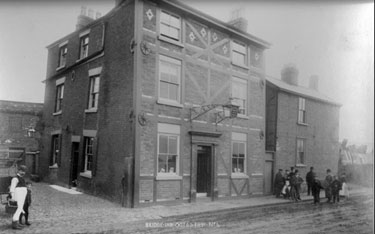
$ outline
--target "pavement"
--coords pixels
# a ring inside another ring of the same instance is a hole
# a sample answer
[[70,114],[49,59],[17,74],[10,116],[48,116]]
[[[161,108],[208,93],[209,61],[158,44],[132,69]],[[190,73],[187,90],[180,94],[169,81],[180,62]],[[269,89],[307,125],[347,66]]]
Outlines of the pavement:
[[[131,209],[122,207],[118,203],[113,203],[107,200],[86,194],[80,193],[73,190],[47,184],[42,182],[38,183],[33,183],[32,196],[32,204],[30,208],[30,216],[29,221],[33,224],[29,227],[26,227],[22,230],[10,230],[11,216],[5,212],[5,206],[0,206],[0,233],[89,233],[115,233],[110,230],[123,230],[133,222],[139,222],[149,220],[161,219],[167,217],[186,215],[193,215],[194,213],[211,212],[222,210],[248,207],[269,206],[286,203],[294,204],[290,200],[279,198],[272,196],[259,196],[247,198],[221,199],[213,202],[209,201],[190,203],[184,203],[176,205],[158,205]],[[354,196],[364,194],[373,194],[373,188],[366,188],[349,184],[350,196]],[[312,197],[304,193],[301,196],[302,202],[312,202]],[[321,197],[324,197],[324,191],[321,191]]]

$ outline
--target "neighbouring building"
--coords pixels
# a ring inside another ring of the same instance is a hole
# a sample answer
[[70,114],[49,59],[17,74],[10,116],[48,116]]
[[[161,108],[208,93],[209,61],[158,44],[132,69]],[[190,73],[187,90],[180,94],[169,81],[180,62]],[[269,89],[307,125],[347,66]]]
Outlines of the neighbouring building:
[[38,167],[37,163],[41,145],[40,141],[42,128],[43,126],[41,122],[42,117],[43,103],[38,103],[20,102],[0,100],[0,168],[1,174],[7,174],[9,169],[15,161],[19,164],[24,164],[28,166],[28,172],[32,174],[37,174]]
[[246,22],[242,19],[232,21],[231,24],[224,23],[177,1],[130,0],[116,2],[116,7],[103,17],[94,20],[84,14],[80,15],[76,31],[49,45],[44,108],[45,131],[43,137],[43,148],[40,170],[43,177],[64,186],[75,186],[82,191],[104,197],[128,207],[169,202],[195,201],[199,199],[212,200],[223,197],[238,197],[265,193],[264,169],[265,165],[265,77],[264,50],[270,47],[269,43],[245,32]]
[[266,163],[272,165],[275,169],[274,174],[279,169],[290,169],[291,166],[298,169],[303,179],[312,166],[320,179],[324,179],[328,168],[334,173],[338,173],[339,153],[340,149],[339,136],[339,116],[340,104],[322,94],[318,90],[318,76],[311,76],[309,82],[309,87],[303,87],[298,85],[298,70],[294,67],[288,67],[282,71],[281,80],[267,76],[266,87],[266,147],[269,157]]

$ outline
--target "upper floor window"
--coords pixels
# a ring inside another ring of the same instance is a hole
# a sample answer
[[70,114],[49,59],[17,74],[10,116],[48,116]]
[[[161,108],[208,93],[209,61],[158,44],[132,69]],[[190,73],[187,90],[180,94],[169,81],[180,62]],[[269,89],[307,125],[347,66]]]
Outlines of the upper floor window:
[[247,66],[247,48],[245,44],[243,44],[236,42],[233,41],[232,46],[232,62],[237,65],[243,66]]
[[88,109],[93,109],[98,107],[99,94],[100,76],[98,75],[96,76],[90,77],[90,83],[89,98]]
[[177,16],[164,11],[161,11],[160,16],[160,35],[161,35],[176,41],[181,41],[181,18]]
[[246,169],[245,165],[246,159],[246,143],[247,139],[246,134],[242,133],[232,133],[232,173],[246,173]]
[[233,103],[239,106],[239,114],[246,115],[247,113],[247,82],[246,80],[233,77],[232,84],[232,95]]
[[299,104],[298,119],[298,123],[306,123],[306,114],[305,103],[305,99],[303,98],[299,98]]
[[59,69],[61,67],[65,67],[66,63],[67,53],[68,49],[67,48],[67,44],[65,44],[59,47],[59,58],[58,65]]
[[64,92],[64,86],[65,78],[61,78],[56,81],[56,91],[55,104],[55,108],[54,113],[62,111],[62,107]]
[[296,164],[305,164],[305,139],[297,139],[297,155]]
[[84,137],[84,159],[83,172],[86,173],[91,174],[92,170],[93,162],[93,157],[94,153],[93,148],[94,138],[92,137]]
[[181,86],[180,88],[181,80],[181,61],[168,57],[160,55],[159,70],[159,97],[168,101],[171,101],[175,103],[180,103],[180,94]]
[[180,125],[165,124],[159,123],[158,126],[158,167],[157,165],[158,170],[158,174],[162,174],[167,173],[175,175],[178,174],[179,149],[180,129]]
[[50,159],[50,166],[57,165],[59,161],[60,153],[60,135],[53,135],[52,138],[52,153]]
[[87,57],[88,55],[89,39],[89,34],[86,34],[80,37],[80,46],[79,59],[82,59]]

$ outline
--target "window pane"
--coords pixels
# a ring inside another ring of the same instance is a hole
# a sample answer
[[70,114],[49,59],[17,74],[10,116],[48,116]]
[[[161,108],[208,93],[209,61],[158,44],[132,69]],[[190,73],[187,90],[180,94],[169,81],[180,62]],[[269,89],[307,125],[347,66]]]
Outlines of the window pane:
[[159,138],[159,153],[168,153],[168,136],[162,135],[160,135]]
[[169,33],[169,27],[167,25],[163,24],[161,24],[160,27],[160,33],[164,35],[168,35]]
[[238,172],[238,165],[237,167],[238,163],[237,158],[232,158],[232,172]]
[[239,157],[244,157],[245,153],[245,144],[244,143],[240,143],[238,144],[239,148]]
[[160,82],[160,97],[165,98],[167,98],[168,100],[169,96],[169,91],[168,84],[164,82]]
[[177,154],[177,137],[175,136],[170,136],[169,138],[168,153],[171,154]]
[[178,101],[179,100],[178,95],[178,85],[174,85],[170,84],[169,87],[169,99]]
[[169,30],[169,36],[176,39],[179,39],[179,30],[175,28],[170,27]]
[[158,171],[159,173],[163,173],[167,172],[167,156],[165,155],[159,154],[158,161]]
[[168,172],[172,173],[176,173],[176,162],[177,156],[175,155],[170,155],[168,158]]
[[171,15],[170,18],[170,25],[176,28],[180,28],[180,18]]
[[238,161],[238,166],[237,164],[238,171],[236,172],[242,172],[243,174],[244,170],[244,158],[239,158]]

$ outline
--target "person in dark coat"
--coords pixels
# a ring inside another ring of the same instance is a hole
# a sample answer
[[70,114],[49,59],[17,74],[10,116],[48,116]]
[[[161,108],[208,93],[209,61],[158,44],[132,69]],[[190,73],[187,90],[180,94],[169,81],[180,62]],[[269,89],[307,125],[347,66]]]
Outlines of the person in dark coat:
[[323,189],[324,189],[321,183],[315,175],[314,176],[314,177],[311,189],[312,194],[314,198],[314,204],[320,203],[320,190]]
[[313,172],[314,168],[312,167],[310,167],[310,171],[306,174],[307,192],[308,197],[309,196],[311,191],[312,184],[314,180],[314,177],[315,173]]
[[341,182],[340,182],[336,176],[333,176],[333,182],[331,184],[332,201],[334,204],[337,200],[338,203],[340,199],[339,198],[339,191],[341,190],[342,186]]
[[285,170],[284,179],[285,183],[282,190],[282,193],[284,197],[284,199],[288,199],[290,196],[290,183],[289,170]]
[[290,192],[290,197],[292,201],[296,201],[296,202],[298,201],[297,188],[297,175],[295,175],[299,172],[297,171],[295,171],[290,178],[290,187],[291,185]]
[[327,175],[324,182],[325,186],[324,185],[325,189],[325,195],[328,200],[326,201],[329,203],[331,202],[332,196],[331,185],[333,181],[333,178],[331,174],[331,170],[329,169],[327,169]]
[[279,168],[279,172],[275,175],[274,186],[274,192],[277,198],[279,198],[282,190],[285,183],[284,176],[283,178],[282,171],[284,170],[280,169]]

